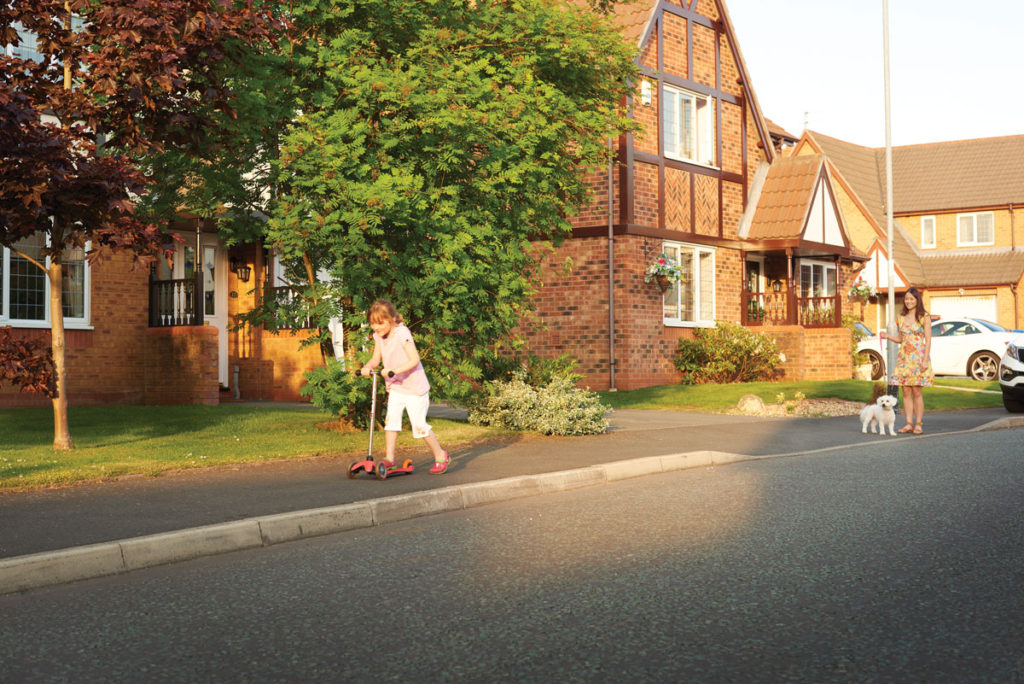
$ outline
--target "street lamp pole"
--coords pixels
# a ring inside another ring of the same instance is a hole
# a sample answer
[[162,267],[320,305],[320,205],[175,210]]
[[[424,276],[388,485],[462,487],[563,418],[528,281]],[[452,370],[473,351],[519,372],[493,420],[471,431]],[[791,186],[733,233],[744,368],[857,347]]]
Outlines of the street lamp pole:
[[885,206],[887,221],[887,281],[888,297],[887,332],[888,340],[886,365],[888,390],[890,394],[896,394],[892,384],[892,375],[896,358],[896,346],[891,339],[898,334],[895,309],[896,308],[894,283],[895,277],[893,246],[894,221],[893,216],[893,186],[891,128],[889,36],[889,19],[888,0],[882,0],[883,20],[884,105],[885,111],[885,144],[886,190]]

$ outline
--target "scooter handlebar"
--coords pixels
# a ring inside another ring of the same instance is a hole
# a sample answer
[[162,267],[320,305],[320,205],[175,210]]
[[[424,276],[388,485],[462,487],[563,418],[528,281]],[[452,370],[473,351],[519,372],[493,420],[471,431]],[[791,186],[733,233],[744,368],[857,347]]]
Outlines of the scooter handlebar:
[[[388,370],[384,377],[390,378],[395,376],[395,372],[392,370]],[[352,374],[358,377],[362,375],[361,370],[355,370]],[[379,373],[381,372],[375,369],[374,369],[370,371],[371,375]]]

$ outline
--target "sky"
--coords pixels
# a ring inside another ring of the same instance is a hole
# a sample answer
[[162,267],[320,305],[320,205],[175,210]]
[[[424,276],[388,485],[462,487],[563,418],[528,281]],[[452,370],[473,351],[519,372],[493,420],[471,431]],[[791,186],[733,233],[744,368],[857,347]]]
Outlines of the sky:
[[[890,129],[893,146],[1009,135],[1024,133],[1024,0],[889,0]],[[725,0],[754,90],[764,115],[797,137],[806,128],[869,148],[885,146],[885,104],[882,0]]]

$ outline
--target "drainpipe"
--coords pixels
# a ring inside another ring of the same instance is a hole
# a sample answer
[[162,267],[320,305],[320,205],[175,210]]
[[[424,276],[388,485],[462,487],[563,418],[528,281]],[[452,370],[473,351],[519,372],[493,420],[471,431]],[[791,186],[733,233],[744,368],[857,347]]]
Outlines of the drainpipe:
[[1014,206],[1012,202],[1009,205],[1009,211],[1011,226],[1011,248],[1015,250],[1016,249],[1015,228],[1015,223]]
[[611,137],[608,141],[609,152],[608,171],[608,283],[609,293],[608,318],[609,340],[609,391],[616,391],[615,378],[615,367],[616,363],[615,352],[614,275],[614,246],[613,223],[613,142]]

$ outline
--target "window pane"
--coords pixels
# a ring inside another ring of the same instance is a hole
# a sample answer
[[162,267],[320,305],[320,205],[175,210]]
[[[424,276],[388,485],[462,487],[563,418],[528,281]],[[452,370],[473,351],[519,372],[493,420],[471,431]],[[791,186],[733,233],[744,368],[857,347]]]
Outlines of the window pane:
[[933,217],[922,217],[921,224],[922,245],[927,246],[934,246],[935,242],[935,223]]
[[958,217],[959,235],[959,242],[964,243],[974,242],[974,217],[970,215]]
[[[10,257],[10,319],[45,321],[46,303],[46,276],[44,272],[28,260],[21,257],[12,250]],[[33,259],[40,261],[45,238],[42,234],[29,237],[15,244],[15,248]]]
[[694,314],[694,299],[695,283],[694,262],[692,250],[682,250],[680,254],[680,263],[683,279],[680,284],[681,298],[679,312],[679,319],[686,321],[692,321],[696,320]]
[[62,307],[64,316],[70,318],[85,318],[85,273],[84,250],[76,248],[65,251],[62,267],[63,276],[62,281]]
[[824,296],[835,296],[836,290],[836,268],[826,267],[825,270],[826,281],[825,285]]
[[215,315],[215,260],[216,252],[214,247],[204,247],[203,289],[204,314],[210,316]]
[[699,255],[700,300],[699,313],[699,320],[704,321],[712,321],[714,318],[714,274],[713,253],[701,251]]
[[682,156],[688,159],[696,159],[696,154],[695,143],[696,139],[695,130],[695,121],[694,100],[691,96],[681,95],[680,99],[682,119],[681,123],[682,129],[681,133],[682,139]]
[[664,92],[664,111],[663,118],[664,140],[665,152],[679,156],[679,151],[678,138],[679,134],[678,123],[678,108],[677,93],[666,89]]
[[989,212],[984,214],[978,214],[976,218],[977,225],[976,230],[976,240],[980,243],[989,243],[994,242],[994,215]]
[[800,268],[800,297],[807,297],[811,296],[812,288],[812,270],[810,265],[802,264]]

